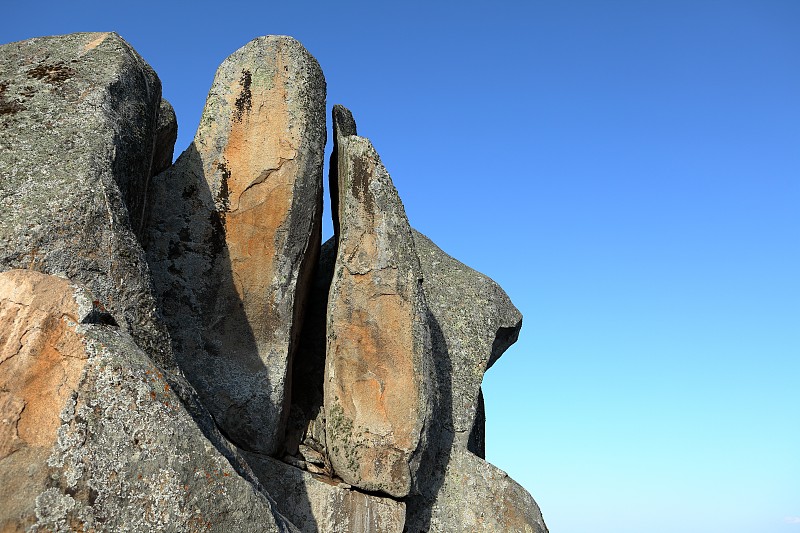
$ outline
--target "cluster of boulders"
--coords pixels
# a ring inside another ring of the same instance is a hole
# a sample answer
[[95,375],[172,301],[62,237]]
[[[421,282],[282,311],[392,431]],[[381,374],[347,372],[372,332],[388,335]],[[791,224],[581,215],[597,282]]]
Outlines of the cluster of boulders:
[[352,113],[340,105],[333,108],[333,147],[329,177],[335,236],[321,244],[324,149],[326,141],[326,85],[319,63],[293,38],[278,36],[256,38],[225,60],[217,72],[193,143],[172,165],[177,123],[154,71],[115,33],[82,33],[10,43],[0,48],[0,531],[274,531],[386,532],[547,531],[534,499],[504,473],[484,461],[483,374],[518,336],[522,317],[498,284],[453,259],[410,226],[396,189],[370,141],[358,135]]

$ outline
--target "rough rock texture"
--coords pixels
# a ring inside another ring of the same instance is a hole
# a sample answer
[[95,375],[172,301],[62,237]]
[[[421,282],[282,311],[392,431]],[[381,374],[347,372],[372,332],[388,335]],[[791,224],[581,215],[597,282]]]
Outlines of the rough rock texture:
[[95,299],[87,290],[58,277],[27,270],[13,270],[0,274],[0,443],[0,531],[248,531],[256,524],[265,531],[296,531],[273,508],[272,503],[261,489],[238,475],[229,462],[206,439],[158,369],[134,343],[130,335],[108,324],[112,317],[96,309]]
[[340,231],[335,268],[328,301],[327,350],[324,390],[327,450],[335,472],[349,484],[371,491],[381,491],[396,497],[410,494],[427,440],[425,432],[429,422],[432,379],[431,343],[427,320],[427,309],[421,285],[422,277],[411,231],[404,209],[390,178],[370,142],[362,137],[339,135],[337,173],[339,197],[337,218]]
[[479,532],[493,532],[547,533],[548,529],[544,523],[539,507],[527,491],[515,482],[503,471],[464,450],[454,450],[447,467],[444,481],[432,510],[428,528],[424,530],[416,529],[411,525],[408,529],[409,533],[426,531],[446,533]]
[[161,98],[160,79],[136,52],[115,33],[81,33],[62,36],[38,38],[0,46],[0,269],[27,268],[53,273],[62,273],[87,285],[120,324],[149,355],[166,368],[173,367],[165,328],[158,321],[155,302],[151,294],[149,273],[135,231],[143,216],[154,153],[170,151],[172,146],[155,146]]
[[455,440],[462,448],[466,448],[480,404],[480,386],[484,373],[518,337],[522,324],[522,316],[504,291],[496,282],[449,256],[425,236],[414,229],[414,240],[424,277],[423,288],[428,306],[436,321],[440,335],[435,352],[435,358],[449,358],[444,372],[437,373],[439,395],[451,398],[450,412],[444,422],[446,430],[455,431]]
[[258,477],[277,503],[277,509],[304,533],[328,532],[333,533],[402,533],[405,521],[405,504],[392,499],[365,494],[349,488],[325,476],[314,475],[274,459],[244,452],[245,456]]
[[438,531],[434,520],[438,506],[454,494],[444,494],[452,468],[452,461],[469,451],[479,456],[485,455],[484,413],[480,386],[485,372],[517,338],[521,327],[522,316],[505,293],[494,281],[452,258],[422,234],[414,230],[414,240],[424,276],[423,287],[430,312],[429,318],[432,335],[437,384],[433,418],[437,422],[432,429],[430,451],[424,458],[423,466],[427,474],[420,484],[419,495],[408,499],[407,529],[411,532]]
[[151,216],[147,226],[146,246],[159,299],[170,331],[177,360],[222,429],[241,448],[268,454],[276,453],[283,438],[290,397],[288,373],[302,321],[304,302],[320,243],[322,168],[325,139],[325,82],[317,61],[296,41],[288,37],[272,36],[255,39],[226,59],[217,71],[194,141],[169,170],[153,179]]

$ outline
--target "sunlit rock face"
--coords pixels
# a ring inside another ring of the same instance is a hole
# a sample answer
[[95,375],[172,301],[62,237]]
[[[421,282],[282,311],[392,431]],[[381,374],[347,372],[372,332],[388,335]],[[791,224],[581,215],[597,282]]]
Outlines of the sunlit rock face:
[[334,471],[348,483],[367,490],[384,492],[398,498],[410,494],[427,438],[425,432],[429,423],[433,376],[431,345],[426,306],[421,283],[422,277],[410,227],[403,206],[387,172],[370,142],[361,136],[339,134],[337,138],[338,248],[328,303],[327,350],[325,377],[325,405],[327,449]]
[[194,141],[171,168],[154,179],[146,247],[178,362],[225,433],[242,448],[263,453],[276,453],[282,440],[289,402],[288,373],[302,320],[310,277],[319,252],[322,199],[322,169],[325,138],[325,82],[317,61],[293,38],[273,36],[255,39],[226,59],[217,71]]
[[189,530],[226,531],[246,530],[256,523],[267,532],[294,531],[293,527],[276,512],[265,493],[254,488],[208,440],[187,411],[159,369],[105,310],[98,309],[96,297],[83,287],[59,277],[28,270],[12,270],[0,274],[0,512],[0,531],[162,531]]

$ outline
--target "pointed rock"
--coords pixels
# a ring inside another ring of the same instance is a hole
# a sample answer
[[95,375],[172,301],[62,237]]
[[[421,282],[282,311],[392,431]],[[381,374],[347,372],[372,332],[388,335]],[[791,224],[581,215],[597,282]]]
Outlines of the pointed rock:
[[336,260],[328,304],[327,345],[324,391],[327,450],[335,472],[347,483],[366,490],[380,491],[402,498],[411,492],[427,440],[426,428],[429,421],[432,378],[431,344],[427,321],[427,309],[421,285],[422,276],[410,227],[402,204],[387,172],[370,142],[362,137],[341,135],[337,139],[337,173],[331,178],[338,181],[338,222],[340,230]]
[[37,38],[0,46],[0,269],[23,268],[65,275],[88,286],[125,331],[130,332],[137,344],[166,369],[173,367],[167,332],[160,322],[151,290],[150,277],[137,236],[146,207],[146,198],[153,160],[161,93],[161,82],[147,63],[116,33],[80,33]]
[[271,496],[276,500],[277,509],[303,533],[331,532],[354,533],[403,533],[405,519],[405,504],[396,500],[367,494],[348,488],[325,476],[315,475],[268,457],[244,452],[246,459]]
[[152,208],[147,230],[147,249],[155,284],[171,334],[177,360],[226,435],[242,448],[267,454],[276,453],[283,438],[290,394],[288,374],[301,323],[308,285],[320,247],[322,171],[325,137],[325,81],[318,63],[295,39],[279,35],[254,39],[225,60],[217,71],[194,141],[169,170],[154,179]]
[[[455,433],[452,439],[463,449],[467,448],[481,402],[480,387],[484,373],[518,337],[522,322],[522,316],[504,291],[496,282],[449,256],[424,235],[414,230],[414,241],[424,277],[423,287],[428,306],[435,320],[434,331],[434,343],[437,373],[440,412],[437,417],[446,429]],[[483,431],[478,428],[475,438]]]
[[0,531],[216,531],[220,533],[258,529],[276,533],[297,530],[277,512],[263,489],[236,473],[228,457],[223,456],[204,436],[160,371],[123,331],[107,325],[93,324],[89,317],[96,312],[96,298],[83,287],[61,278],[28,270],[13,270],[0,274],[0,424]]

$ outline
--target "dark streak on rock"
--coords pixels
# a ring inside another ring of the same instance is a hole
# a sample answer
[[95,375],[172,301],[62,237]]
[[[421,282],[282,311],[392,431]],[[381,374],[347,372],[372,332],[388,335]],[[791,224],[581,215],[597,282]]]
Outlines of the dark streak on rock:
[[42,64],[27,71],[28,77],[40,80],[53,85],[61,84],[71,77],[75,74],[75,70],[67,66],[62,61],[51,65]]
[[252,99],[251,88],[252,76],[249,70],[243,70],[240,82],[242,90],[235,102],[234,119],[241,122],[244,113],[250,111],[252,106]]

